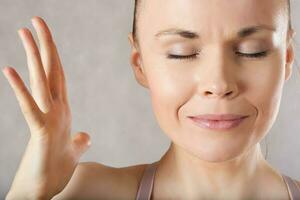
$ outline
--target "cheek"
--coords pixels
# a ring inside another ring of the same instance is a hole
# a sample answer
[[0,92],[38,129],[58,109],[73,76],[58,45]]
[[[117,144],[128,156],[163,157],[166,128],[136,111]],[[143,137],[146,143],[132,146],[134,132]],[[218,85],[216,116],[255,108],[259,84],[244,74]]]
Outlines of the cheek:
[[165,133],[173,133],[180,130],[179,122],[180,123],[178,114],[181,107],[185,104],[188,99],[192,95],[191,90],[193,82],[190,78],[191,77],[186,70],[185,72],[171,67],[162,67],[151,68],[148,72],[147,77],[149,85],[149,89],[151,94],[151,100],[155,116],[158,122]]
[[258,71],[251,76],[248,76],[246,84],[248,86],[245,98],[257,109],[257,117],[254,129],[255,133],[252,133],[257,136],[262,136],[266,135],[272,126],[275,120],[278,113],[281,100],[282,93],[282,89],[284,82],[284,64],[279,60],[275,60],[262,70]]

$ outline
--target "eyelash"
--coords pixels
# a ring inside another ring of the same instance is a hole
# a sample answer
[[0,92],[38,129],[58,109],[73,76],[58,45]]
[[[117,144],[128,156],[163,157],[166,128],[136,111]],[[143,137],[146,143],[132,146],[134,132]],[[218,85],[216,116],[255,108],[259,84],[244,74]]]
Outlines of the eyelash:
[[[251,54],[246,54],[238,52],[235,53],[243,57],[257,58],[258,59],[264,57],[268,55],[268,51],[264,51],[262,52]],[[168,58],[171,59],[193,59],[197,57],[198,53],[194,54],[185,56],[178,55],[168,54]]]

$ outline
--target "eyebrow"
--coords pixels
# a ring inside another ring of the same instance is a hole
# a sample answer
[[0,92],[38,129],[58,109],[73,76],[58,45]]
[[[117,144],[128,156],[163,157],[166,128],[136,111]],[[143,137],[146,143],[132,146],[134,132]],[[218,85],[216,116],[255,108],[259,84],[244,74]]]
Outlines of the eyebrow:
[[[191,39],[196,39],[200,38],[200,34],[199,34],[196,32],[195,32],[188,30],[176,28],[169,28],[171,29],[162,30],[155,34],[155,37],[158,38],[162,36],[173,35],[178,35],[184,38]],[[274,26],[266,25],[257,25],[255,26],[245,27],[240,30],[236,33],[239,38],[243,38],[262,30],[276,31],[276,28],[272,27]]]

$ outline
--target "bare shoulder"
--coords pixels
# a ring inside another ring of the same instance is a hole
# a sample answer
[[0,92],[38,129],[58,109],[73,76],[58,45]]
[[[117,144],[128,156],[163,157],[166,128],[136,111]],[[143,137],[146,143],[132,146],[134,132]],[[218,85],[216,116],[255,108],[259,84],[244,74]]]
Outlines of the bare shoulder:
[[82,199],[91,199],[89,200],[98,199],[134,199],[136,195],[138,188],[139,182],[143,174],[145,168],[147,164],[136,165],[117,168],[105,165],[100,163],[94,162],[83,162],[79,163],[71,179],[63,191],[54,197],[53,200]]

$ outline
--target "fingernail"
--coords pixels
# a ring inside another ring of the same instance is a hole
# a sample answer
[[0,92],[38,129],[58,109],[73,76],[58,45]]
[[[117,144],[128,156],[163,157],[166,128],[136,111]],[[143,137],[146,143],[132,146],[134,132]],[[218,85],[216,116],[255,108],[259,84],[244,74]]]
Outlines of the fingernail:
[[31,21],[34,26],[35,24],[35,22],[33,21],[35,21],[33,17],[31,20]]
[[25,28],[19,28],[21,29],[17,29],[19,30],[17,31],[19,36],[23,37],[22,36],[22,33],[21,32],[23,31],[21,30]]
[[5,68],[2,68],[2,72],[6,77],[6,72],[5,71],[7,67],[3,67]]
[[38,17],[34,17],[30,19],[32,20],[31,21],[34,27],[35,25],[36,27],[36,23],[38,19],[36,18]]

